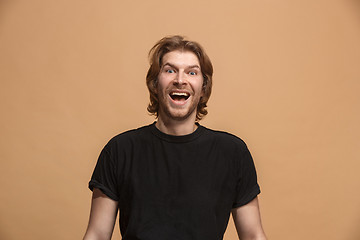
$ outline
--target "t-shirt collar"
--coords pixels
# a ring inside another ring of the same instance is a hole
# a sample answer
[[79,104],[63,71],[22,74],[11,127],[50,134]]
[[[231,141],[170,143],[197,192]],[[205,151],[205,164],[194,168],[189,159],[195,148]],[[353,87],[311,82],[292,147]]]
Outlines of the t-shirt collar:
[[158,137],[166,141],[171,142],[178,142],[176,143],[188,142],[192,141],[199,137],[201,135],[205,128],[202,126],[197,122],[195,124],[197,125],[197,129],[193,132],[189,134],[185,135],[178,136],[176,135],[171,135],[164,133],[158,129],[155,125],[156,121],[154,123],[150,125],[151,132]]

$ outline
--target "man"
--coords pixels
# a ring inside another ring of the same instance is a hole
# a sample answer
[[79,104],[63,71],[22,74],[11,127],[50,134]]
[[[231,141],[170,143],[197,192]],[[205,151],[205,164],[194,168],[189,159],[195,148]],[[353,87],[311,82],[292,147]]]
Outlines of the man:
[[112,234],[118,209],[120,213],[120,229],[123,240],[222,240],[231,211],[240,239],[266,239],[261,224],[257,196],[260,192],[252,158],[244,142],[235,136],[227,133],[208,129],[200,125],[198,121],[207,114],[206,105],[211,92],[213,68],[210,60],[198,43],[186,40],[179,35],[161,39],[150,51],[150,66],[146,80],[150,95],[148,111],[156,116],[157,121],[150,125],[120,134],[111,139],[101,152],[89,185],[93,193],[89,224],[84,239],[110,239]]

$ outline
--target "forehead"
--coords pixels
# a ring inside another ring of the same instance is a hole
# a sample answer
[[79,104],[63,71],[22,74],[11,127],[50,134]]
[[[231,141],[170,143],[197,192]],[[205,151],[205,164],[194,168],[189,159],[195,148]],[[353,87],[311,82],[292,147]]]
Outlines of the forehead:
[[174,50],[176,51],[172,51],[165,54],[162,59],[162,65],[169,64],[186,67],[189,66],[198,66],[200,69],[200,65],[199,60],[196,54],[190,51],[188,51]]

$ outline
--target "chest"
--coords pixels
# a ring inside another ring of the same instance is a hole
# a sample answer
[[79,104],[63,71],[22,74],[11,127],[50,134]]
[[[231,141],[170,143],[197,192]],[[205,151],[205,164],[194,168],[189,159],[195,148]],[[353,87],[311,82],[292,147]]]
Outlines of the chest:
[[235,190],[237,179],[233,158],[230,153],[222,150],[217,145],[176,144],[166,143],[148,142],[145,144],[140,144],[137,150],[133,149],[132,154],[127,154],[126,164],[124,169],[122,189],[119,191],[127,198],[127,202],[133,202],[142,203],[149,207],[160,205],[165,206],[199,207],[208,209],[212,209],[221,202],[225,202],[231,205]]

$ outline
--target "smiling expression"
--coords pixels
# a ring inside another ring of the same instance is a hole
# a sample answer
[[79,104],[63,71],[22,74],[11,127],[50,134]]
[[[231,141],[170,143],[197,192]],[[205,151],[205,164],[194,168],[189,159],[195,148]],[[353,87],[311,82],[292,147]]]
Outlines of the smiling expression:
[[176,50],[167,53],[163,56],[161,69],[158,78],[157,90],[159,101],[159,117],[163,119],[183,120],[190,118],[195,119],[197,106],[203,93],[202,87],[203,83],[203,78],[198,58],[193,52]]

